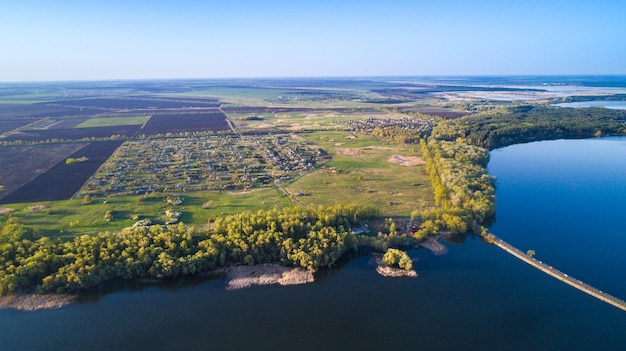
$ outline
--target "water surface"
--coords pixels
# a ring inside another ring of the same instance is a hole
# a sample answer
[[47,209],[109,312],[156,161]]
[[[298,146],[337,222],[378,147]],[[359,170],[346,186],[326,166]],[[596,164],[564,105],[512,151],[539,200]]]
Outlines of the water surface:
[[588,107],[604,107],[610,109],[626,109],[626,101],[610,101],[593,101],[577,102],[563,103],[555,104],[555,106],[564,107],[571,107],[575,108]]

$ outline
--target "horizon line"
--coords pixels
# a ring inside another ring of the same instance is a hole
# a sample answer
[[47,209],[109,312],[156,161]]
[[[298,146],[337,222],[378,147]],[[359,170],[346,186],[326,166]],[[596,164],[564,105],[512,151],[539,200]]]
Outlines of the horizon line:
[[340,79],[390,79],[413,78],[470,78],[485,77],[492,78],[515,77],[521,78],[540,77],[568,77],[572,78],[577,77],[621,77],[626,78],[626,73],[596,74],[580,74],[575,74],[439,74],[417,75],[357,75],[335,76],[269,76],[247,77],[243,76],[237,77],[186,77],[152,78],[105,78],[83,79],[19,80],[0,80],[0,84],[16,84],[39,83],[75,83],[98,82],[162,81],[208,81],[213,80],[217,81],[224,80],[302,80],[306,79],[313,80]]

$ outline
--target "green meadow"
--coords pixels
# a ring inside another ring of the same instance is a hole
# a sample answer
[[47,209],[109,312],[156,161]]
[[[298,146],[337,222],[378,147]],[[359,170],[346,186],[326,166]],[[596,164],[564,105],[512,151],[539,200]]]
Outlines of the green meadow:
[[103,117],[91,118],[75,126],[75,128],[102,127],[116,126],[125,125],[142,125],[150,119],[151,115],[142,115],[138,116],[108,117]]
[[[95,198],[88,204],[84,204],[82,199],[78,198],[69,200],[30,203],[8,204],[0,207],[16,210],[9,215],[18,219],[22,223],[33,228],[41,235],[70,239],[77,235],[90,234],[106,231],[116,231],[133,225],[139,220],[148,219],[154,224],[165,224],[165,211],[170,210],[181,212],[180,222],[201,228],[207,224],[209,219],[231,214],[262,209],[295,206],[285,195],[275,188],[265,188],[246,192],[201,192],[186,194],[151,194],[143,196],[123,196],[100,198]],[[179,206],[166,203],[167,197],[175,198],[180,195],[182,202]],[[105,217],[107,211],[111,211],[114,220],[106,222]],[[7,220],[8,215],[2,215],[0,219],[0,225]]]
[[291,194],[299,194],[298,200],[309,206],[332,206],[338,204],[368,204],[377,206],[384,216],[409,216],[411,212],[434,204],[432,189],[424,165],[403,165],[395,162],[398,156],[404,160],[412,159],[417,163],[421,158],[417,145],[407,145],[388,143],[369,135],[335,131],[337,132],[321,132],[305,133],[304,137],[316,143],[332,156],[332,160],[313,172],[301,177],[292,183],[287,188]]

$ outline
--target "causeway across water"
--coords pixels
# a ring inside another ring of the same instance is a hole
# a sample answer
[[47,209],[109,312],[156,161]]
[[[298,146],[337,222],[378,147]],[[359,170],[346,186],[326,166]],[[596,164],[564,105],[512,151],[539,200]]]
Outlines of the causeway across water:
[[626,301],[620,299],[593,287],[554,268],[524,253],[512,245],[504,241],[493,234],[489,234],[491,241],[500,248],[521,260],[551,276],[584,292],[598,299],[614,306],[626,312]]

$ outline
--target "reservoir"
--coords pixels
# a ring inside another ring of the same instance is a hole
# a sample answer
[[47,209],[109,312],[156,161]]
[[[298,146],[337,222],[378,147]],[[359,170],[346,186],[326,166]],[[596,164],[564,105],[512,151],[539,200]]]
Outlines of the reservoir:
[[611,101],[605,100],[607,101],[592,101],[578,102],[562,103],[556,104],[553,106],[564,107],[571,107],[575,108],[584,107],[604,107],[610,109],[626,109],[626,101]]
[[[263,286],[227,292],[225,279],[185,279],[154,285],[132,285],[86,294],[75,304],[56,310],[25,312],[10,310],[0,310],[0,342],[3,350],[384,350],[400,348],[418,350],[621,350],[626,343],[626,313],[591,297],[544,274],[475,236],[460,236],[447,239],[448,254],[436,256],[424,249],[409,251],[416,261],[417,278],[386,278],[377,274],[367,253],[352,254],[334,268],[316,273],[316,283],[296,286]],[[626,138],[600,138],[584,140],[559,140],[516,145],[492,151],[489,172],[497,177],[497,218],[490,231],[523,250],[534,249],[538,258],[569,274],[622,299],[626,298],[625,248],[626,242]]]

